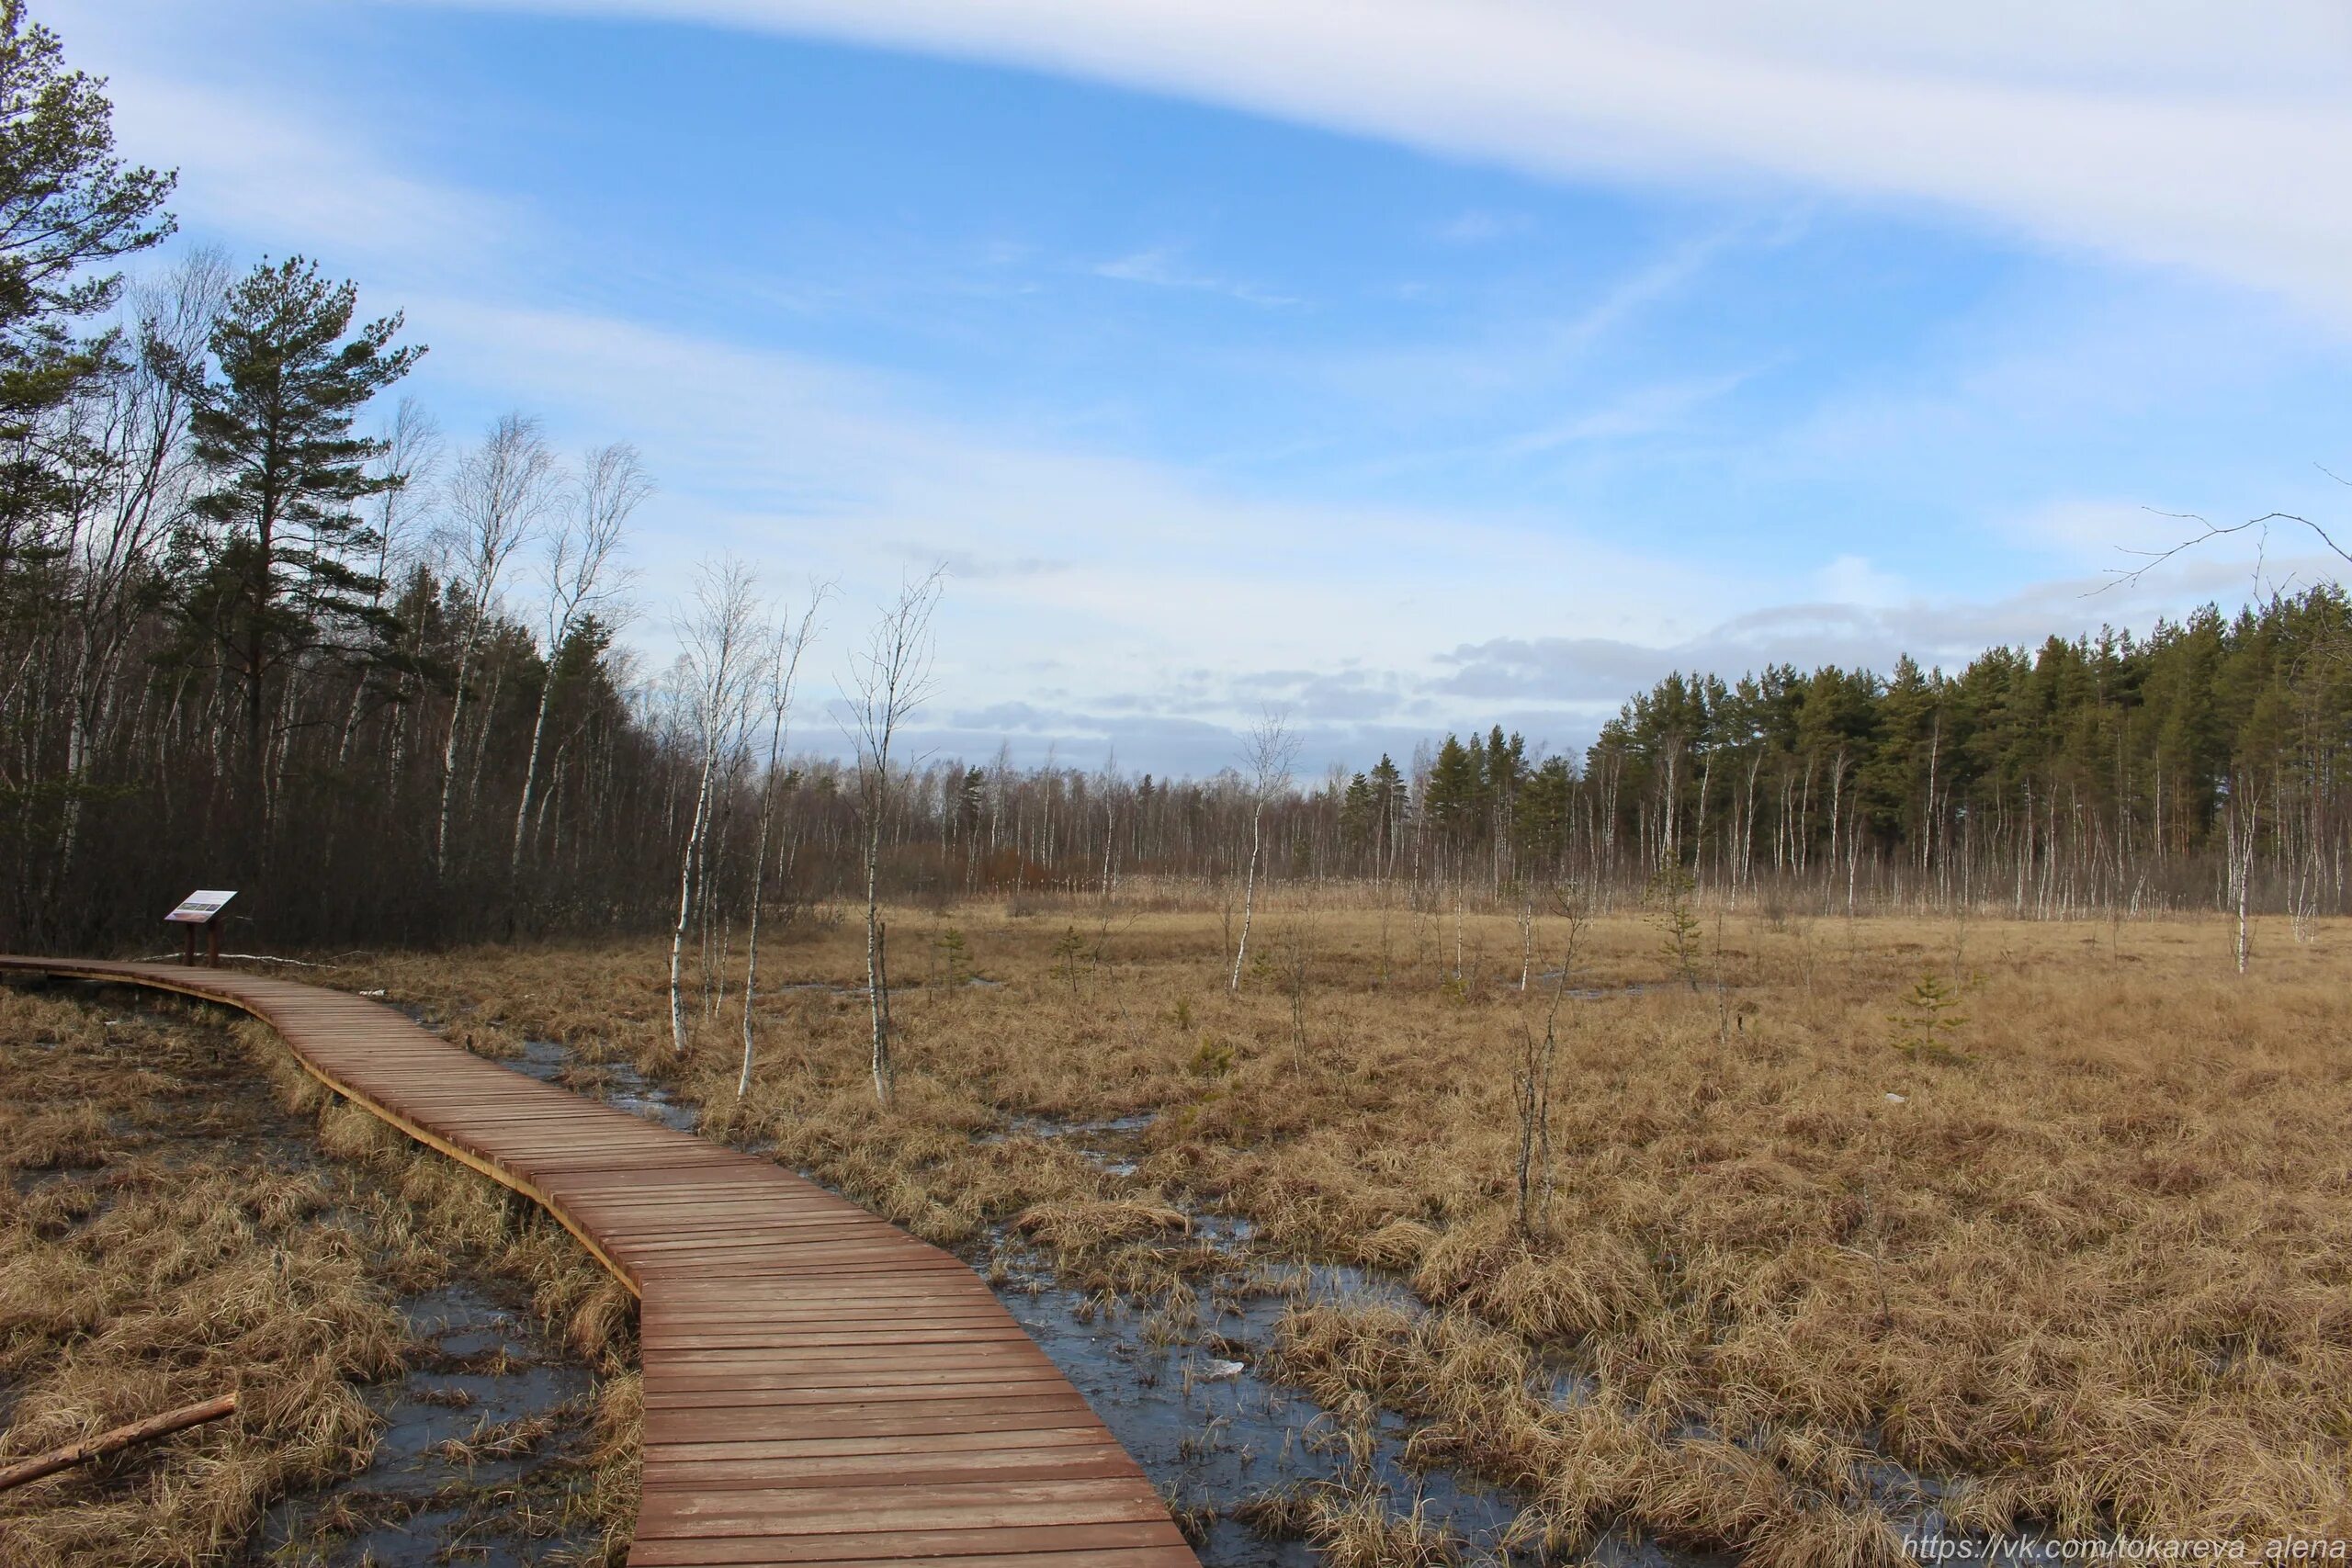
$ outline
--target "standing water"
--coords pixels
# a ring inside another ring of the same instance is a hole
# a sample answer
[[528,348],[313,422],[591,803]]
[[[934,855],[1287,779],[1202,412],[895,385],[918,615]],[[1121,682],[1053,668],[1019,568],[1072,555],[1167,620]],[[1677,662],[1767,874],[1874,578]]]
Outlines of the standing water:
[[[1444,1471],[1416,1472],[1403,1461],[1410,1424],[1382,1412],[1367,1430],[1351,1428],[1316,1402],[1260,1374],[1283,1314],[1295,1303],[1423,1308],[1405,1285],[1350,1267],[1269,1264],[1251,1256],[1252,1227],[1244,1219],[1195,1215],[1192,1234],[1215,1247],[1227,1262],[1196,1301],[1145,1300],[1106,1303],[1061,1282],[1045,1260],[1001,1226],[974,1260],[1005,1305],[1169,1499],[1207,1568],[1309,1568],[1317,1556],[1289,1530],[1258,1531],[1245,1522],[1286,1495],[1344,1484],[1351,1498],[1376,1496],[1394,1516],[1416,1515],[1464,1558],[1511,1559],[1503,1540],[1520,1506],[1514,1497]],[[695,1129],[699,1114],[628,1064],[583,1062],[562,1043],[534,1040],[504,1066],[543,1081],[557,1081],[682,1131]],[[1119,1145],[1148,1128],[1154,1118],[1143,1114],[1085,1123],[1018,1117],[995,1135],[1069,1138],[1080,1156],[1115,1177],[1133,1173],[1134,1162]],[[1629,1568],[1667,1568],[1707,1560],[1615,1539],[1597,1545],[1587,1560]]]

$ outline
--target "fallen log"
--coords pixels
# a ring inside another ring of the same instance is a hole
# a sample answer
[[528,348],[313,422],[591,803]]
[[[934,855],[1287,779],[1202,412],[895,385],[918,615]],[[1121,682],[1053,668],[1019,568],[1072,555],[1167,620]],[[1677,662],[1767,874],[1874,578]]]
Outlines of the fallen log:
[[231,1415],[238,1404],[234,1392],[208,1401],[162,1413],[0,1468],[0,1491],[5,1491],[131,1446]]

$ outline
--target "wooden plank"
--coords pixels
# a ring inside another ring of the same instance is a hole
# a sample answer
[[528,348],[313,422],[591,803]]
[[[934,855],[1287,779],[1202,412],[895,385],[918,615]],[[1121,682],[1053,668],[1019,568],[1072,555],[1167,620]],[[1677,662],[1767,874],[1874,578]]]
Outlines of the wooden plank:
[[1063,1427],[1031,1427],[1001,1432],[911,1432],[868,1434],[864,1437],[789,1437],[786,1438],[726,1438],[722,1441],[663,1443],[647,1457],[647,1462],[722,1462],[726,1460],[775,1460],[824,1462],[828,1460],[894,1460],[904,1464],[940,1462],[989,1453],[1036,1453],[1048,1448],[1098,1448],[1105,1443],[1117,1448],[1110,1434],[1091,1421]]
[[1017,1563],[1028,1568],[1058,1568],[1065,1554],[1105,1552],[1119,1568],[1179,1568],[1193,1560],[1170,1522],[1156,1521],[1000,1529],[919,1529],[799,1535],[755,1534],[733,1537],[649,1538],[641,1531],[630,1556],[631,1568],[798,1568],[802,1564],[931,1562]]
[[643,1472],[644,1484],[661,1490],[712,1492],[734,1489],[832,1488],[905,1484],[928,1486],[955,1483],[1023,1480],[1130,1478],[1136,1473],[1136,1462],[1114,1444],[1023,1450],[991,1450],[912,1462],[904,1455],[850,1456],[824,1461],[741,1460],[672,1461],[648,1459]]
[[1051,1369],[1052,1363],[1008,1341],[984,1344],[958,1343],[936,1346],[865,1348],[867,1352],[842,1358],[828,1351],[809,1352],[759,1349],[689,1363],[673,1363],[667,1350],[650,1352],[644,1382],[649,1391],[698,1387],[696,1380],[786,1371],[814,1379],[852,1376],[863,1371],[985,1373],[993,1376]]
[[986,1286],[960,1260],[779,1167],[513,1071],[449,1044],[379,1003],[266,976],[156,964],[0,957],[0,967],[141,985],[239,1007],[277,1028],[307,1072],[407,1134],[540,1202],[641,1297],[646,1418],[639,1529],[629,1562],[642,1568],[867,1568],[884,1561],[949,1568],[1185,1568],[1193,1562],[1148,1480]]
[[1091,1413],[1074,1393],[1068,1400],[1035,1409],[1008,1407],[1014,1402],[935,1402],[929,1408],[862,1413],[742,1410],[715,1419],[705,1413],[650,1412],[646,1425],[647,1450],[665,1443],[705,1443],[719,1439],[752,1441],[800,1438],[862,1439],[1023,1431],[1063,1427],[1091,1418]]
[[743,1535],[771,1521],[795,1521],[799,1533],[860,1532],[932,1529],[976,1529],[1003,1527],[1146,1522],[1167,1516],[1158,1498],[1125,1479],[1023,1480],[859,1488],[850,1495],[826,1489],[781,1488],[763,1493],[729,1489],[711,1492],[664,1491],[642,1499],[639,1528],[667,1535]]
[[[993,1303],[909,1290],[903,1306],[896,1313],[865,1306],[846,1307],[841,1312],[761,1313],[749,1307],[741,1322],[716,1314],[687,1319],[662,1317],[641,1327],[642,1337],[682,1344],[723,1336],[751,1343],[787,1342],[791,1337],[823,1332],[881,1334],[909,1330],[961,1329],[981,1331],[1017,1327],[1019,1322]],[[917,1284],[930,1277],[917,1276]]]

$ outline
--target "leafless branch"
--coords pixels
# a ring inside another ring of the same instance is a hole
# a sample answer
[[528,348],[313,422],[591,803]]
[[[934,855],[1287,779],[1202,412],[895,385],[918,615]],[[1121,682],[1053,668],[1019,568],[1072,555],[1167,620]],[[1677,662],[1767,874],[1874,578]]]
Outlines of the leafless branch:
[[2352,557],[2321,525],[2301,514],[2277,511],[2231,525],[2214,525],[2200,514],[2144,508],[2154,515],[2196,524],[2201,531],[2162,550],[2143,550],[2121,547],[2122,554],[2142,558],[2141,565],[2127,569],[2108,569],[2109,581],[2086,597],[2124,586],[2135,585],[2150,572],[2176,558],[2217,539],[2256,530],[2266,533],[2271,523],[2292,523],[2311,531],[2330,552],[2350,564]]

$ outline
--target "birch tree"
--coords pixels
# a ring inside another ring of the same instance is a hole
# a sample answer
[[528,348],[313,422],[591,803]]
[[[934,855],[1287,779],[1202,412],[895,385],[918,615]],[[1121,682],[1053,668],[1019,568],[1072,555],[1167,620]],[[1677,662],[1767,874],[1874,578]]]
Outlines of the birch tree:
[[435,874],[446,876],[459,750],[469,682],[502,578],[514,557],[537,528],[556,497],[560,470],[535,420],[514,412],[496,419],[481,444],[466,452],[453,470],[446,492],[447,543],[454,580],[462,585],[463,597],[455,685],[442,763],[435,845]]
[[893,1088],[885,930],[878,912],[880,850],[892,795],[892,753],[901,725],[932,691],[933,653],[931,623],[944,583],[944,565],[904,583],[896,601],[885,607],[864,649],[854,654],[844,687],[850,711],[850,736],[856,752],[857,804],[862,821],[872,1076],[878,1102],[889,1105]]
[[753,573],[730,556],[703,566],[692,604],[673,623],[684,650],[679,669],[684,733],[697,758],[694,807],[680,854],[679,890],[669,966],[669,999],[674,1054],[683,1060],[688,1051],[683,973],[684,944],[701,887],[705,839],[711,816],[714,785],[723,760],[740,746],[762,632]]
[[1250,792],[1250,843],[1247,865],[1241,928],[1228,985],[1228,994],[1238,994],[1246,956],[1254,907],[1255,886],[1261,856],[1265,808],[1272,798],[1288,789],[1298,747],[1283,711],[1265,708],[1245,741],[1244,775]]
[[798,619],[778,628],[767,652],[763,686],[770,728],[754,862],[753,887],[747,933],[747,964],[743,997],[742,1053],[738,1098],[748,1092],[754,1058],[754,1010],[759,944],[772,831],[775,818],[782,761],[798,667],[816,629],[816,616],[830,589],[821,584],[813,587]]
[[[426,489],[438,469],[443,449],[438,423],[422,403],[405,395],[380,435],[381,450],[372,471],[387,482],[376,500],[374,518],[376,557],[372,572],[371,608],[380,614],[396,563],[409,557],[411,533],[430,504]],[[362,713],[368,682],[354,682],[337,750],[338,768],[347,762]],[[407,675],[397,674],[394,680],[404,686]]]
[[78,841],[84,785],[97,739],[114,707],[119,672],[138,622],[159,603],[162,547],[199,472],[187,442],[195,402],[191,368],[200,364],[231,280],[226,259],[215,250],[192,251],[166,277],[134,293],[131,352],[94,396],[83,399],[63,451],[86,456],[88,468],[68,487],[77,502],[69,515],[65,557],[70,565],[71,702],[65,759],[66,796],[58,874],[70,874]]
[[529,815],[535,795],[548,721],[568,647],[592,616],[609,625],[616,598],[622,586],[615,559],[627,521],[653,488],[634,447],[623,442],[591,449],[547,534],[543,565],[545,672],[531,729],[510,851],[509,883],[519,880]]

